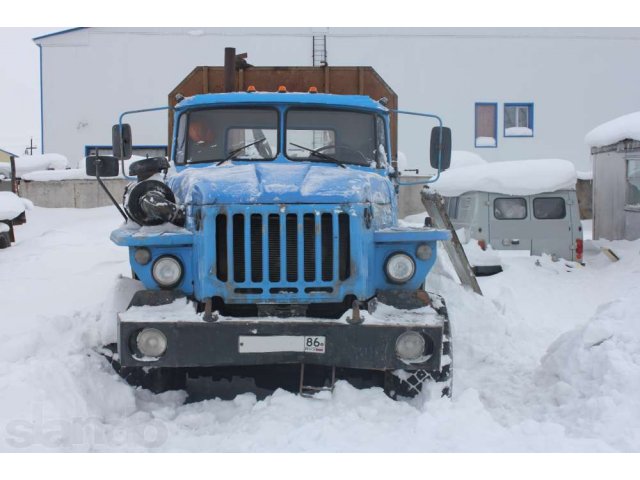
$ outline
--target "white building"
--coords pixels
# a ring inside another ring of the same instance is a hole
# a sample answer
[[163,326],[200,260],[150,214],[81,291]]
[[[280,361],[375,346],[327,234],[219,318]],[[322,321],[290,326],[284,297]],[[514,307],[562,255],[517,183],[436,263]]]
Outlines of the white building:
[[[584,133],[605,120],[640,108],[640,63],[632,60],[640,49],[640,29],[445,29],[245,28],[77,28],[33,39],[41,51],[42,127],[42,151],[62,153],[74,163],[90,149],[111,144],[111,128],[121,111],[166,105],[168,93],[197,65],[223,65],[224,47],[230,46],[249,54],[248,62],[257,66],[312,66],[313,39],[326,36],[327,62],[333,66],[372,66],[396,92],[401,109],[438,113],[453,130],[454,149],[477,152],[489,161],[537,158],[564,158],[573,161],[579,170],[590,170],[588,147],[583,143]],[[399,148],[408,158],[407,168],[420,168],[420,174],[426,172],[429,123],[421,117],[400,120]],[[167,117],[164,113],[146,113],[131,119],[135,144],[156,151],[167,144]]]

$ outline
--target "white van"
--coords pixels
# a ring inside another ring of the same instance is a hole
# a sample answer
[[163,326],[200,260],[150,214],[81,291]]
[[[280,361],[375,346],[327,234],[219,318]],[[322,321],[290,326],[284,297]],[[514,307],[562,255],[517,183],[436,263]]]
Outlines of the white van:
[[483,165],[457,169],[445,172],[435,184],[435,188],[444,196],[449,217],[456,229],[464,229],[469,238],[476,239],[482,248],[488,245],[497,250],[527,250],[533,255],[549,254],[559,258],[582,262],[583,238],[575,187],[576,173],[572,163],[562,160],[524,160],[509,162],[496,162]]

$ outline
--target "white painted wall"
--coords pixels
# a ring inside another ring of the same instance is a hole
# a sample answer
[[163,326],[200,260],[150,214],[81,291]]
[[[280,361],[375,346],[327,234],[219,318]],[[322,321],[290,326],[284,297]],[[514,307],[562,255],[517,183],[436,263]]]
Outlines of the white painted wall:
[[[436,112],[453,128],[454,149],[475,151],[489,161],[552,157],[572,160],[582,171],[590,168],[588,150],[582,140],[587,131],[606,120],[640,109],[640,63],[634,60],[640,50],[640,29],[331,29],[324,29],[328,36],[328,59],[331,66],[372,65],[398,94],[401,109]],[[167,95],[196,65],[222,65],[224,46],[235,46],[238,52],[249,52],[249,62],[257,66],[280,65],[311,65],[312,28],[281,29],[91,28],[42,39],[44,128],[44,151],[64,153],[72,162],[83,156],[85,144],[110,144],[110,129],[121,111],[167,104]],[[407,168],[419,168],[425,173],[429,122],[413,118],[400,122],[399,145],[409,158]],[[504,102],[534,102],[535,138],[506,138],[502,135]],[[498,148],[474,148],[475,102],[498,102]],[[166,144],[166,113],[151,113],[132,120],[135,144]]]

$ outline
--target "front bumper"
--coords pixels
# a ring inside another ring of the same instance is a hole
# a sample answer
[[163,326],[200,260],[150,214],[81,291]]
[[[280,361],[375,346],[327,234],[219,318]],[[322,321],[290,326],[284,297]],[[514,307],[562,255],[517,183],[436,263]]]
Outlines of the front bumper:
[[[361,369],[384,370],[440,370],[443,333],[443,324],[394,324],[386,325],[377,323],[353,325],[340,321],[316,319],[284,320],[244,319],[219,320],[215,322],[193,321],[153,321],[153,313],[145,310],[144,321],[126,321],[121,314],[118,326],[118,349],[121,365],[128,367],[138,366],[157,367],[208,367],[266,365],[299,363]],[[325,353],[283,351],[263,353],[240,353],[240,336],[277,336],[322,336],[326,338]],[[144,359],[137,351],[134,340],[140,330],[151,327],[161,330],[167,338],[167,349],[164,355],[156,359]],[[417,362],[407,363],[396,357],[395,346],[397,337],[408,330],[419,332],[425,337],[426,348],[425,355]],[[151,309],[158,307],[143,307]]]

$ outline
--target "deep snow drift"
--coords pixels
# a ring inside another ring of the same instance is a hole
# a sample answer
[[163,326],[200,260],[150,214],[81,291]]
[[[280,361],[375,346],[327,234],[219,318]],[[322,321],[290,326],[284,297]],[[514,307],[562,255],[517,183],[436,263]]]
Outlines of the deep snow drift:
[[358,390],[340,381],[332,394],[324,393],[310,400],[280,390],[260,402],[250,393],[229,401],[216,399],[186,404],[184,391],[158,395],[128,386],[113,371],[96,349],[115,338],[115,313],[124,309],[138,283],[118,277],[130,274],[126,250],[109,243],[109,232],[122,221],[114,208],[86,210],[33,208],[28,214],[28,223],[17,228],[18,241],[12,248],[0,251],[0,450],[41,451],[399,451],[640,451],[640,402],[640,324],[635,320],[640,303],[638,288],[640,272],[640,242],[606,242],[622,259],[612,264],[592,242],[587,242],[585,268],[544,257],[502,257],[504,273],[480,279],[484,298],[466,291],[453,280],[449,263],[438,261],[438,275],[429,276],[428,287],[446,297],[453,325],[454,357],[453,400],[426,395],[408,402],[393,402],[380,389]]

